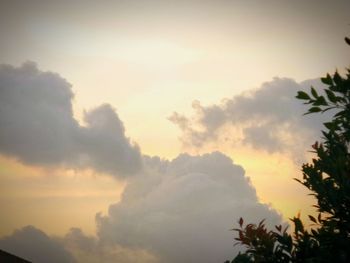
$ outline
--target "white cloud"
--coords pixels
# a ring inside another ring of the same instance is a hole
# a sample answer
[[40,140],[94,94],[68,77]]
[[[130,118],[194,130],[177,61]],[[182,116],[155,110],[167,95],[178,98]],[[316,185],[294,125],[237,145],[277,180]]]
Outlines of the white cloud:
[[110,206],[108,216],[97,215],[98,235],[102,244],[114,244],[130,248],[145,249],[158,256],[161,262],[220,262],[231,258],[238,250],[234,248],[233,232],[228,230],[235,225],[240,216],[251,222],[256,222],[265,218],[273,225],[281,222],[281,216],[268,206],[259,202],[254,188],[247,177],[245,177],[243,168],[233,163],[231,159],[218,152],[198,156],[183,154],[171,161],[165,161],[155,157],[145,157],[145,171],[140,175],[130,179],[120,202]]
[[123,176],[133,173],[140,169],[141,163],[140,151],[137,145],[131,143],[125,135],[125,130],[123,124],[113,108],[109,105],[105,104],[85,113],[86,126],[81,126],[73,117],[72,106],[73,94],[70,84],[56,73],[39,71],[35,63],[29,62],[17,68],[7,65],[0,65],[0,153],[15,157],[25,163],[32,164],[75,167],[89,168],[119,176]]

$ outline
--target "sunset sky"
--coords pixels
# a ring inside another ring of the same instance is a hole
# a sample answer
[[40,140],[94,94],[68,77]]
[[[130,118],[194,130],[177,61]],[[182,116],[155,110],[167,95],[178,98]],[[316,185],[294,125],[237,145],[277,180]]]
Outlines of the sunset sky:
[[300,168],[302,163],[310,159],[309,148],[320,135],[321,123],[330,116],[302,116],[306,108],[294,98],[298,90],[308,90],[311,85],[322,88],[318,79],[328,72],[340,71],[349,66],[349,50],[343,38],[350,35],[350,2],[346,0],[325,1],[279,0],[181,0],[39,1],[1,0],[0,5],[0,203],[1,212],[0,248],[37,262],[114,262],[126,263],[139,262],[220,262],[233,258],[239,248],[234,246],[233,234],[230,230],[241,216],[254,223],[266,218],[270,226],[286,222],[300,211],[303,217],[312,212],[312,200],[307,191],[292,178],[301,177]]

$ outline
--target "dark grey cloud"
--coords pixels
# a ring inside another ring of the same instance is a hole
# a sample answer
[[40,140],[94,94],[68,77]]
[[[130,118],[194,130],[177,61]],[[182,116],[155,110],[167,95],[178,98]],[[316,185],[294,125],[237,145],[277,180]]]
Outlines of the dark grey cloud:
[[[208,143],[222,139],[222,134],[225,134],[226,141],[237,142],[250,145],[255,148],[265,150],[270,153],[277,152],[288,152],[294,154],[300,155],[300,150],[311,144],[319,137],[322,124],[329,116],[328,114],[322,116],[318,115],[306,116],[302,116],[306,111],[306,107],[300,101],[295,98],[298,90],[309,90],[310,86],[321,87],[321,83],[317,80],[311,80],[300,83],[288,78],[276,78],[271,81],[265,83],[259,88],[250,92],[235,96],[230,99],[226,99],[221,103],[208,106],[202,106],[198,101],[193,104],[195,114],[190,118],[175,112],[169,119],[178,126],[183,132],[182,141],[189,146],[202,147]],[[238,140],[235,133],[228,134],[224,132],[225,129],[229,130],[231,126],[242,131]]]
[[244,176],[244,170],[241,166],[234,164],[230,158],[218,152],[200,156],[180,155],[172,161],[165,161],[157,157],[145,157],[144,172],[140,175],[130,179],[120,202],[109,207],[109,212],[107,216],[97,215],[98,236],[102,244],[116,244],[123,247],[145,249],[156,255],[161,262],[222,262],[236,254],[239,248],[234,248],[233,232],[229,230],[237,221],[241,215],[248,221],[253,222],[266,218],[271,225],[281,223],[281,216],[269,206],[259,202],[254,188],[248,178]]
[[0,239],[0,249],[1,249],[15,255],[23,258],[32,262],[39,263],[45,263],[49,262],[54,263],[71,263],[76,262],[74,258],[69,251],[66,250],[61,243],[54,239],[49,237],[45,233],[38,229],[32,226],[27,226],[15,231],[12,235],[4,237]]
[[105,104],[85,113],[84,120],[86,125],[82,126],[73,118],[72,101],[74,96],[70,84],[56,73],[39,71],[35,63],[28,62],[17,68],[9,65],[0,65],[0,153],[14,157],[25,163],[32,164],[74,167],[90,168],[115,175],[122,176],[136,172],[140,168],[141,162],[140,152],[138,146],[132,143],[125,135],[125,130],[123,124],[113,108],[109,105]]

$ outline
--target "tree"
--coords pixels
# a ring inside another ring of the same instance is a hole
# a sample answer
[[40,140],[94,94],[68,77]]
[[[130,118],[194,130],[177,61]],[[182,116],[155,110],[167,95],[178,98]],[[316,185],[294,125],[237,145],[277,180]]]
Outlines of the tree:
[[[322,141],[312,145],[312,151],[316,156],[311,163],[302,164],[303,178],[296,180],[310,190],[317,200],[316,207],[318,214],[317,219],[309,214],[309,218],[316,226],[310,230],[305,229],[299,215],[291,220],[294,226],[294,231],[292,235],[280,226],[276,226],[276,230],[267,230],[263,220],[258,225],[252,224],[244,225],[243,219],[239,219],[239,228],[233,230],[238,232],[237,243],[245,247],[246,251],[236,256],[230,263],[259,262],[313,262],[350,262],[350,130],[350,69],[346,69],[346,76],[341,76],[337,71],[332,75],[328,74],[320,80],[327,86],[320,95],[312,86],[309,94],[300,90],[295,98],[305,101],[304,104],[311,105],[305,114],[323,113],[327,111],[334,111],[331,121],[324,123],[324,130],[322,130]],[[346,43],[350,45],[350,38],[345,38]]]

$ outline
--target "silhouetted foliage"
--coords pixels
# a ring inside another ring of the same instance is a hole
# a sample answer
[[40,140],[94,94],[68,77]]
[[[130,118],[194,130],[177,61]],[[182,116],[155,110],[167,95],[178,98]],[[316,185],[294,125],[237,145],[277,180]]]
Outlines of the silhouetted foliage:
[[[314,223],[315,227],[308,231],[304,227],[299,215],[291,220],[294,226],[294,231],[292,235],[280,226],[276,226],[276,230],[267,230],[263,220],[258,225],[252,224],[244,225],[243,219],[239,219],[239,229],[232,229],[238,233],[237,242],[246,248],[245,252],[236,256],[230,263],[261,262],[350,262],[350,155],[349,151],[350,145],[350,69],[348,69],[345,77],[336,72],[332,75],[328,74],[320,80],[327,86],[321,95],[311,86],[310,94],[299,90],[296,98],[311,106],[305,114],[322,113],[331,110],[336,111],[331,121],[324,123],[322,142],[316,142],[312,147],[312,151],[316,156],[311,163],[302,164],[303,179],[295,179],[309,189],[317,201],[316,207],[318,214],[317,219],[309,214],[309,219]],[[345,38],[346,43],[350,45],[350,38]]]

